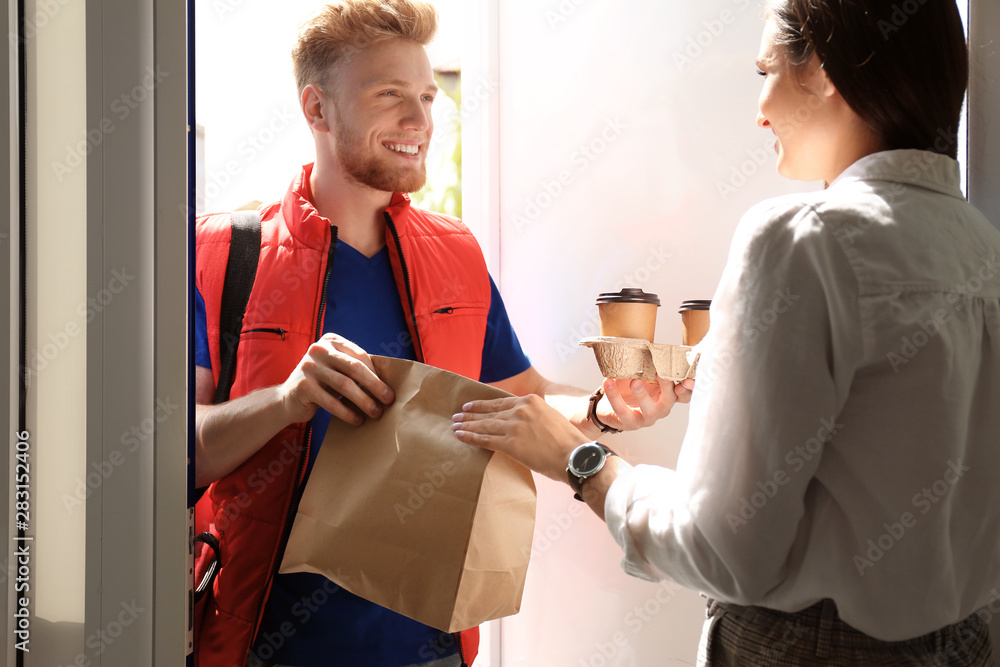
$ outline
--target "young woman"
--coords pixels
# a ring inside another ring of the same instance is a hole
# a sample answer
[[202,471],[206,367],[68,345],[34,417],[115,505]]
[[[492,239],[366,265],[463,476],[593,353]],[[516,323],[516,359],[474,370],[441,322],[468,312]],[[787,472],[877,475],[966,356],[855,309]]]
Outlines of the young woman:
[[826,181],[825,190],[763,202],[741,220],[712,308],[712,329],[704,342],[696,386],[676,386],[677,400],[691,400],[690,422],[676,471],[628,464],[583,436],[540,400],[525,398],[468,404],[455,418],[456,434],[464,442],[505,452],[530,467],[578,489],[626,552],[625,569],[638,577],[672,579],[711,597],[699,664],[991,665],[988,605],[1000,597],[1000,438],[1000,233],[962,197],[955,139],[969,71],[960,16],[953,0],[930,0],[907,14],[892,0],[771,0],[757,65],[764,80],[757,125],[775,134],[779,173],[791,179]]

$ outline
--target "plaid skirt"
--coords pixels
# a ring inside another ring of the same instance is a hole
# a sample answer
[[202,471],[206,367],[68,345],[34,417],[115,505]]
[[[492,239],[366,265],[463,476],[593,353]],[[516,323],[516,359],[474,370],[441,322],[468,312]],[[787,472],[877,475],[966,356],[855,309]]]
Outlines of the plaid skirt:
[[866,635],[840,620],[834,601],[826,599],[798,613],[788,613],[757,607],[746,607],[709,600],[706,623],[698,653],[698,665],[710,667],[787,667],[806,665],[843,667],[874,666],[951,667],[994,667],[989,628],[976,613],[961,622],[910,640],[895,642],[885,642]]

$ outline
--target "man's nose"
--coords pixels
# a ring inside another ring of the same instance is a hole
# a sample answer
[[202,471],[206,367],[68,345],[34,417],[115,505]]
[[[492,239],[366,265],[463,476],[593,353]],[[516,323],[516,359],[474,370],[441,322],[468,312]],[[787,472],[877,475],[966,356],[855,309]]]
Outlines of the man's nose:
[[431,107],[424,100],[417,98],[416,100],[408,102],[406,112],[403,121],[404,129],[422,132],[428,131],[432,124]]

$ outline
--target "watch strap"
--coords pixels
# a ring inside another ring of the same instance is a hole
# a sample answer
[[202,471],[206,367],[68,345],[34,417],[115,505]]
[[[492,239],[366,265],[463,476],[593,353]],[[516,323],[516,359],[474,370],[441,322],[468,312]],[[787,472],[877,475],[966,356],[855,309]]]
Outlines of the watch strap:
[[607,433],[617,434],[623,432],[619,429],[616,429],[602,422],[597,415],[597,406],[601,399],[605,393],[602,384],[590,397],[588,406],[587,419],[593,423],[598,428],[602,434]]

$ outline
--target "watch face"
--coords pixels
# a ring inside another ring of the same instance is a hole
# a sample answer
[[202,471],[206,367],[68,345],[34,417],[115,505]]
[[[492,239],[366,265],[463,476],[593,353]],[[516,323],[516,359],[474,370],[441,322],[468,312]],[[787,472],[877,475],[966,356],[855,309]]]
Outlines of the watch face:
[[595,444],[590,444],[578,448],[574,453],[570,461],[570,466],[574,472],[582,476],[590,475],[597,469],[599,464],[603,459],[605,454],[602,448]]

